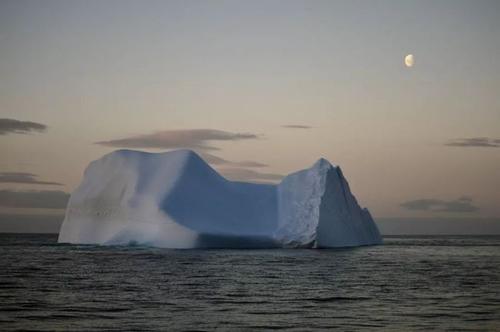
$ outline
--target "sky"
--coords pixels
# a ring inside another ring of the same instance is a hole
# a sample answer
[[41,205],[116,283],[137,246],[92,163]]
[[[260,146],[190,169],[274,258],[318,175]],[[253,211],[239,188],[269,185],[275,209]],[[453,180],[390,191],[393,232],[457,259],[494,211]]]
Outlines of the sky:
[[[0,231],[57,231],[69,194],[77,186],[88,163],[119,147],[158,152],[181,148],[192,148],[229,179],[259,182],[278,182],[285,174],[308,167],[321,157],[341,166],[359,203],[369,208],[385,233],[465,233],[469,232],[500,233],[500,1],[421,0],[417,1],[113,1],[0,1]],[[403,57],[413,53],[416,65],[406,68]]]

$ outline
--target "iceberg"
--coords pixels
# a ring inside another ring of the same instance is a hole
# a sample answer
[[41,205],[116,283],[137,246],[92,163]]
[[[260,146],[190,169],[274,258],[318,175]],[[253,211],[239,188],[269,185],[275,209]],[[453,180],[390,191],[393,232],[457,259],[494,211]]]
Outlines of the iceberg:
[[231,181],[221,176],[193,151],[179,150],[161,153],[151,153],[128,150],[118,150],[90,163],[85,172],[82,182],[71,195],[57,242],[79,244],[124,245],[136,244],[167,248],[328,248],[381,244],[382,240],[377,227],[368,210],[360,207],[339,167],[331,164],[326,159],[320,159],[311,167],[286,176],[279,184],[262,184]]

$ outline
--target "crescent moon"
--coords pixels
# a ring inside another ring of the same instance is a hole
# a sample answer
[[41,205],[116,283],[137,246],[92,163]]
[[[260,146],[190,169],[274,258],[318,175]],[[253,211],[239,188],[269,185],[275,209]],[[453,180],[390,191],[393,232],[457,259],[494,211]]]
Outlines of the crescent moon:
[[414,66],[415,62],[415,60],[413,54],[409,54],[405,56],[404,61],[404,62],[407,67],[411,67]]

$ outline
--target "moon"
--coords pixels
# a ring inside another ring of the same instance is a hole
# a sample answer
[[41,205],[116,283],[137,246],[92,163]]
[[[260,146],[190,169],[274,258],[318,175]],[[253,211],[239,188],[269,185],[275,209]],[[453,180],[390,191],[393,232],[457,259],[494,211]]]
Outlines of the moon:
[[404,62],[407,67],[413,67],[415,63],[415,59],[413,54],[409,54],[405,56],[404,61]]

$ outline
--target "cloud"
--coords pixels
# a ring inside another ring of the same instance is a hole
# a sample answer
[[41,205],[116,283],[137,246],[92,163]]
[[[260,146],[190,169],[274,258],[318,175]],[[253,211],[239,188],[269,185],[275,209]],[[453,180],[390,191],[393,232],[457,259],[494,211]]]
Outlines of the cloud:
[[97,144],[114,147],[131,148],[145,148],[160,149],[187,148],[205,150],[219,150],[217,148],[207,144],[207,142],[214,141],[236,141],[252,139],[258,139],[257,135],[250,133],[234,133],[225,131],[209,129],[185,129],[183,130],[169,130],[156,132],[151,134],[139,135],[114,140],[95,142]]
[[40,181],[36,179],[37,175],[31,173],[15,172],[0,172],[0,183],[15,183],[28,184],[51,185],[57,185],[59,186],[63,184],[56,182]]
[[408,210],[423,211],[448,212],[466,213],[479,211],[479,208],[473,205],[470,197],[464,196],[454,200],[447,201],[438,199],[421,199],[405,202],[400,205]]
[[264,173],[258,172],[254,170],[242,168],[223,168],[218,171],[225,177],[231,180],[236,181],[265,182],[282,180],[283,175],[271,173]]
[[450,142],[444,144],[448,146],[461,147],[481,147],[496,148],[500,148],[500,139],[494,139],[486,137],[476,137],[474,138],[463,138],[451,140]]
[[0,213],[0,232],[17,233],[58,233],[62,222],[64,218],[64,214],[60,213],[56,215],[27,214],[7,213]]
[[4,190],[0,190],[0,207],[19,208],[34,208],[57,209],[65,209],[69,198],[69,194],[62,191],[22,191]]
[[296,129],[310,129],[314,128],[312,126],[304,125],[298,125],[291,124],[287,125],[282,125],[281,127],[285,128]]
[[30,132],[43,132],[47,129],[46,125],[39,123],[27,121],[21,121],[13,119],[1,118],[0,121],[0,135],[6,135],[10,133],[22,134],[26,134]]
[[212,165],[227,165],[232,166],[257,168],[260,167],[267,167],[268,165],[266,164],[253,161],[232,161],[221,158],[212,154],[207,153],[203,152],[199,152],[200,156],[208,163]]

